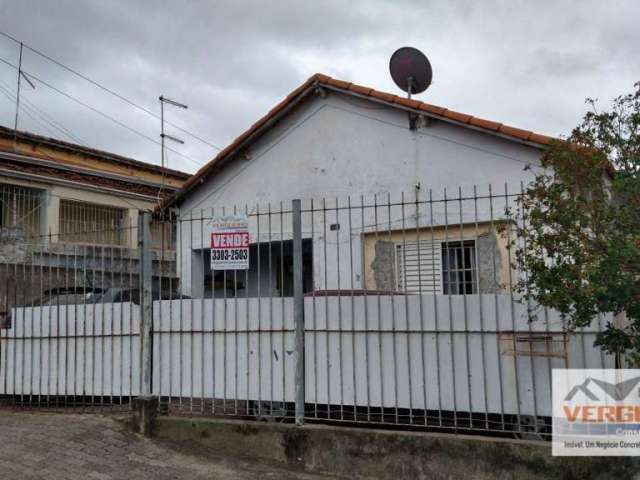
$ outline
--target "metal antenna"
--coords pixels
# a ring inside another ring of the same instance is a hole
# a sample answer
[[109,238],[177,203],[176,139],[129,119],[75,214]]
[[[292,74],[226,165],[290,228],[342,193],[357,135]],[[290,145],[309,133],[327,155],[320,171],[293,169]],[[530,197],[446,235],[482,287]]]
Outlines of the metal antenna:
[[167,98],[161,95],[159,97],[161,112],[160,118],[161,122],[161,131],[160,135],[161,139],[161,156],[162,178],[161,188],[158,193],[158,203],[160,203],[161,194],[164,190],[165,174],[164,167],[165,169],[165,138],[166,138],[180,144],[184,144],[184,141],[176,137],[166,134],[164,128],[164,105],[165,103],[184,109],[188,109],[188,106],[179,102]]
[[20,99],[21,83],[21,79],[24,78],[27,83],[35,90],[35,86],[27,76],[21,69],[23,53],[23,44],[24,43],[20,42],[19,58],[18,71],[17,82],[16,105],[16,110],[14,126],[14,145],[17,141],[17,134],[19,117]]

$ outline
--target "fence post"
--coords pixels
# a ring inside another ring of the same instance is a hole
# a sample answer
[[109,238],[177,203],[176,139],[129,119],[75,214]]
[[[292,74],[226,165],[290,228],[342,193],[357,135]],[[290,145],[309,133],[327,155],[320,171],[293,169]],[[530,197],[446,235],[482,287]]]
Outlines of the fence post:
[[296,425],[304,425],[305,388],[305,367],[304,350],[305,346],[304,331],[304,308],[303,285],[302,240],[301,199],[294,199],[292,204],[293,248],[293,303],[295,334],[295,421]]
[[140,270],[139,274],[140,288],[140,306],[141,310],[140,329],[141,381],[140,392],[141,397],[147,397],[151,395],[152,341],[152,269],[151,246],[150,230],[151,216],[151,212],[144,212],[139,215],[138,230],[138,243],[140,259],[139,266]]

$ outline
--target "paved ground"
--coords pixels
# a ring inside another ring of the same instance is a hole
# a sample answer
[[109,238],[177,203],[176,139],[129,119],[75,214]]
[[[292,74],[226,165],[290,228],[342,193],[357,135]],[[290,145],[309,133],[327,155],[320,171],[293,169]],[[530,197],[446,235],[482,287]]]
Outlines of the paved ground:
[[243,479],[265,478],[284,479],[326,479],[331,477],[306,474],[274,465],[262,463],[249,459],[233,459],[218,457],[213,452],[200,448],[161,442],[132,434],[120,423],[112,417],[87,414],[21,412],[0,410],[0,479],[61,479],[94,480],[125,479]]

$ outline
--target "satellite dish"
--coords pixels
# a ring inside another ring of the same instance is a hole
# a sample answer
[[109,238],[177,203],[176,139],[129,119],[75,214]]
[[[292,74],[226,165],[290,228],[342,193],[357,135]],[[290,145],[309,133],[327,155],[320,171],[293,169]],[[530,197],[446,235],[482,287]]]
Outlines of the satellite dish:
[[399,88],[408,93],[409,97],[413,94],[417,94],[426,90],[432,82],[432,69],[429,61],[425,55],[420,51],[412,47],[402,47],[395,51],[390,60],[389,66],[391,77]]

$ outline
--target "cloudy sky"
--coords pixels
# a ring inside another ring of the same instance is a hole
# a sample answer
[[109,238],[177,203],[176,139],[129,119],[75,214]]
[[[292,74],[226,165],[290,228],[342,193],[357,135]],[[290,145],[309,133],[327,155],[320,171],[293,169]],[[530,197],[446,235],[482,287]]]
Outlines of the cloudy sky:
[[[167,107],[167,119],[221,148],[312,74],[319,72],[386,91],[398,92],[388,74],[388,59],[395,49],[408,44],[426,52],[434,68],[434,84],[418,99],[471,114],[552,135],[567,134],[585,112],[584,97],[598,97],[604,105],[617,94],[630,91],[640,76],[640,2],[634,1],[420,1],[328,0],[228,1],[40,0],[0,0],[0,30],[156,113],[160,93],[189,105],[188,111]],[[122,127],[36,81],[36,90],[24,84],[19,128],[80,143],[159,164],[159,121],[25,49],[23,59],[24,70],[55,88],[134,129],[149,139]],[[16,70],[4,63],[18,64],[18,45],[0,36],[0,124],[14,127]],[[185,145],[169,145],[185,157],[169,151],[169,166],[191,172],[215,155],[215,148],[171,128],[167,132],[185,139]]]

